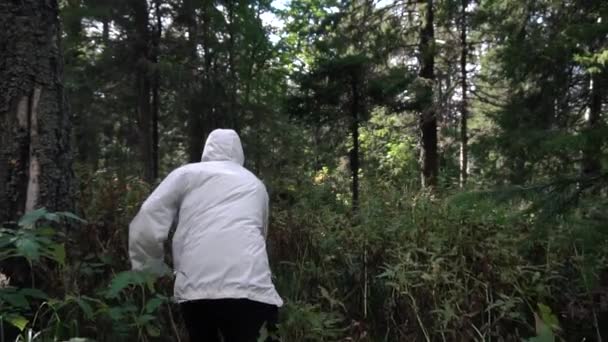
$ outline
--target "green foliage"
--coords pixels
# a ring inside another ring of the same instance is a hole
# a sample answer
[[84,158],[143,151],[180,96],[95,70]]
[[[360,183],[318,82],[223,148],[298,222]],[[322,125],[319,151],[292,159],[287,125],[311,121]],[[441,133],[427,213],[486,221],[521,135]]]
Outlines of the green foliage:
[[550,308],[543,304],[538,303],[538,309],[540,314],[534,314],[535,319],[536,323],[536,332],[537,336],[531,338],[526,341],[533,342],[551,342],[555,341],[555,335],[552,331],[559,330],[559,325],[556,316],[552,313]]
[[591,74],[598,78],[605,77],[605,66],[601,63],[602,47],[605,43],[606,22],[601,17],[606,5],[596,2],[587,2],[568,1],[559,3],[551,1],[539,1],[532,4],[525,1],[490,1],[480,4],[477,20],[481,23],[479,33],[489,39],[486,52],[482,60],[475,99],[478,113],[493,120],[493,129],[479,136],[479,154],[483,159],[483,168],[489,179],[509,184],[539,183],[578,172],[580,168],[577,158],[580,151],[589,151],[590,144],[599,148],[592,153],[596,159],[605,154],[600,146],[605,146],[605,140],[602,136],[591,133],[604,127],[603,121],[589,118],[600,114],[598,109],[591,109],[593,93],[589,91]]
[[[60,296],[53,296],[38,288],[18,288],[4,284],[0,288],[0,320],[14,326],[22,332],[22,339],[29,341],[68,338],[89,333],[111,323],[109,332],[99,331],[93,337],[103,341],[105,336],[126,337],[134,335],[155,337],[159,337],[158,317],[163,307],[168,304],[169,298],[156,290],[156,279],[155,275],[138,272],[126,271],[115,275],[106,288],[98,288],[88,295],[81,293],[65,293]],[[25,258],[33,268],[45,265],[43,257],[61,266],[60,271],[66,273],[76,262],[67,259],[63,243],[59,244],[57,241],[65,241],[65,233],[57,229],[64,218],[82,223],[87,223],[72,213],[57,212],[52,213],[41,208],[23,216],[19,221],[19,228],[3,228],[0,237],[4,249],[3,259],[14,259]],[[44,224],[49,222],[55,224],[53,228]]]
[[403,131],[406,131],[411,124],[408,118],[401,115],[391,115],[379,110],[372,113],[371,117],[367,124],[362,128],[360,137],[362,153],[366,158],[367,167],[365,168],[364,177],[396,185],[409,183],[403,180],[411,180],[410,183],[418,183],[417,177],[418,171],[416,151],[416,142],[410,135],[403,137]]
[[0,254],[0,260],[19,257],[23,257],[31,264],[39,261],[43,257],[54,261],[64,266],[66,257],[65,245],[62,241],[64,236],[63,232],[57,230],[50,225],[40,226],[36,224],[42,221],[58,223],[63,219],[73,220],[82,223],[87,223],[72,213],[61,212],[51,213],[42,208],[30,212],[25,215],[19,220],[18,225],[19,229],[0,228],[0,246],[4,250]]
[[[595,337],[592,309],[579,316],[573,316],[568,305],[590,306],[601,311],[599,302],[587,303],[588,293],[599,286],[598,282],[583,283],[579,279],[596,279],[605,269],[608,244],[606,239],[596,239],[581,245],[579,227],[570,222],[578,213],[566,214],[563,219],[549,222],[531,204],[530,199],[512,194],[508,196],[469,194],[459,194],[440,199],[410,192],[402,192],[375,184],[361,204],[360,213],[356,218],[345,218],[338,198],[324,198],[325,205],[315,209],[313,215],[307,197],[319,198],[317,193],[327,191],[322,187],[311,188],[310,193],[300,192],[301,202],[296,206],[277,211],[271,233],[272,248],[271,260],[280,260],[274,267],[280,292],[293,304],[308,312],[312,308],[336,315],[336,335],[325,340],[401,340],[408,339],[483,340],[499,338],[524,339],[535,335],[539,338]],[[282,333],[295,334],[299,329],[289,317],[298,315],[298,321],[308,322],[312,319],[289,307],[284,310],[284,320],[291,329]],[[563,315],[567,315],[572,330],[563,330],[549,307]],[[581,257],[581,249],[593,253]],[[592,271],[587,269],[586,262],[595,265]]]
[[338,340],[344,329],[339,329],[338,324],[344,320],[339,313],[333,312],[325,312],[317,305],[313,305],[303,302],[288,303],[282,311],[285,317],[280,324],[279,335],[282,341],[317,341]]
[[[283,341],[333,341],[347,339],[363,341],[417,339],[482,340],[504,337],[545,341],[563,338],[594,336],[593,315],[601,310],[601,302],[589,302],[589,295],[602,286],[600,277],[608,259],[608,239],[592,232],[591,226],[601,227],[606,205],[592,193],[581,196],[581,205],[560,206],[561,218],[549,220],[553,215],[540,215],[547,207],[541,204],[563,192],[564,186],[542,187],[490,193],[458,193],[439,196],[396,188],[397,180],[385,183],[367,175],[364,184],[365,196],[357,216],[352,216],[348,205],[339,196],[348,189],[331,185],[342,177],[338,172],[292,189],[298,197],[292,202],[278,203],[273,212],[269,249],[278,288],[287,303],[280,314],[279,335]],[[28,333],[65,339],[75,336],[86,336],[101,340],[146,340],[183,334],[182,330],[174,330],[168,296],[170,288],[160,288],[153,275],[128,271],[113,272],[115,268],[125,270],[125,256],[109,258],[95,256],[84,261],[70,258],[74,254],[68,249],[63,276],[78,265],[80,270],[90,270],[78,278],[79,288],[60,294],[27,289],[5,288],[0,297],[4,321]],[[103,223],[104,210],[115,210],[113,206],[100,205],[100,196],[87,209],[97,226],[110,227],[126,217]],[[21,230],[44,231],[45,214],[31,213],[39,219],[23,218],[29,227]],[[105,200],[131,206],[127,191],[116,191]],[[104,189],[112,187],[116,179],[106,178],[88,185]],[[374,129],[369,139],[391,138]],[[99,280],[90,288],[84,279],[92,276]],[[383,144],[371,141],[366,146],[381,148]],[[567,314],[566,324],[556,320]],[[55,241],[60,236],[52,235],[48,239]]]

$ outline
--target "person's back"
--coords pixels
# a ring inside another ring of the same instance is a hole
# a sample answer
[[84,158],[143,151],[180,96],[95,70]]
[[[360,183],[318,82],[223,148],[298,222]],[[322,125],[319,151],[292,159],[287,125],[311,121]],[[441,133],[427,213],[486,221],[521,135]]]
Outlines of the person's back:
[[164,180],[145,202],[130,227],[130,255],[134,269],[153,268],[162,262],[163,254],[162,245],[173,222],[177,219],[177,227],[173,240],[173,257],[176,276],[174,296],[182,305],[186,321],[193,341],[201,340],[214,341],[219,330],[227,341],[253,341],[261,324],[276,319],[276,309],[282,302],[272,283],[265,242],[268,219],[268,195],[262,182],[242,166],[244,159],[241,144],[237,134],[231,130],[216,130],[210,134],[205,146],[202,162],[186,165],[175,170]]

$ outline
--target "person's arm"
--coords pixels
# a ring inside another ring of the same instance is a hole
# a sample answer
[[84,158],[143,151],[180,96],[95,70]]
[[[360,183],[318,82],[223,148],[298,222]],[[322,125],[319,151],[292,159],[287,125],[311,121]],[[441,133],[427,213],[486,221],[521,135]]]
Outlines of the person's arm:
[[169,174],[145,201],[141,207],[138,213],[129,225],[129,254],[133,270],[147,270],[158,273],[164,268],[164,243],[168,236],[168,233],[177,215],[187,185],[185,177],[182,171],[178,169]]

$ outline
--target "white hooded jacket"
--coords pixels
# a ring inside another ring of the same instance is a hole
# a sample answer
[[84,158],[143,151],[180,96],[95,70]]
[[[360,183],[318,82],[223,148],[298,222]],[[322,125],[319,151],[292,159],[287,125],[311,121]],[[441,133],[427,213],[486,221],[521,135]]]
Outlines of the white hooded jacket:
[[234,130],[217,129],[210,134],[205,145],[201,162],[186,165],[171,172],[145,201],[129,227],[129,252],[133,270],[154,269],[163,264],[163,244],[173,223],[177,222],[177,228],[172,242],[173,258],[176,276],[174,294],[178,302],[200,299],[243,298],[279,306],[283,303],[272,282],[265,241],[268,223],[268,197],[264,184],[243,166],[244,157],[240,139]]

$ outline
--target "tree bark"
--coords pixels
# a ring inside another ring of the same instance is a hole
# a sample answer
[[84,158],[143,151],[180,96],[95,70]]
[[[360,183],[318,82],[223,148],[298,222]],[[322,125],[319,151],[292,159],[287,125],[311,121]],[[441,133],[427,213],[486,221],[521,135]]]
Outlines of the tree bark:
[[162,36],[162,19],[160,9],[160,0],[155,0],[156,30],[154,39],[153,52],[154,72],[152,90],[152,171],[153,180],[157,178],[159,173],[159,131],[160,101],[160,67],[159,63],[160,57],[160,43]]
[[466,184],[468,176],[468,130],[467,126],[468,122],[467,74],[466,68],[468,51],[467,44],[467,28],[466,9],[468,5],[468,0],[462,0],[461,19],[461,58],[460,62],[461,74],[461,89],[462,95],[461,110],[460,145],[460,187],[463,188]]
[[419,76],[424,84],[424,88],[422,96],[422,109],[420,117],[420,123],[422,146],[421,150],[422,170],[422,186],[432,188],[437,185],[439,168],[438,159],[438,153],[437,120],[433,92],[433,87],[435,79],[434,70],[434,60],[435,54],[434,33],[433,20],[434,22],[433,0],[427,0],[426,7],[425,20],[421,29],[420,50],[421,55]]
[[585,134],[586,134],[586,142],[583,150],[582,167],[582,172],[583,176],[595,176],[601,173],[601,163],[600,159],[602,142],[598,141],[599,135],[597,134],[597,130],[600,126],[602,122],[601,115],[603,91],[603,85],[601,81],[601,74],[595,73],[590,76],[589,81],[589,106],[587,110]]
[[42,206],[52,211],[73,209],[72,194],[73,189],[71,124],[64,98],[63,77],[63,60],[60,47],[60,32],[57,1],[20,0],[0,2],[0,83],[0,222],[14,221],[26,212]]
[[350,165],[352,176],[352,210],[356,213],[359,207],[359,170],[360,166],[359,155],[359,121],[360,101],[359,82],[359,78],[356,71],[352,73],[351,86],[352,95],[351,112],[351,133],[353,146],[350,155]]
[[227,2],[228,16],[229,20],[228,27],[228,58],[229,80],[230,80],[228,88],[228,117],[224,120],[230,123],[231,128],[239,132],[239,121],[237,97],[238,81],[237,76],[235,54],[236,54],[235,45],[235,30],[236,26],[235,21],[235,9],[234,7],[239,5],[238,1],[232,0]]
[[135,31],[134,50],[136,61],[136,70],[137,118],[140,156],[143,169],[143,179],[149,183],[154,181],[153,173],[152,120],[151,91],[150,67],[150,36],[147,0],[131,0],[131,4],[134,16]]
[[203,146],[202,119],[204,108],[198,105],[198,98],[199,92],[198,88],[197,69],[199,64],[198,51],[198,21],[196,11],[193,0],[183,0],[183,5],[186,23],[186,28],[188,35],[188,67],[190,71],[186,89],[183,90],[186,94],[186,108],[188,120],[187,122],[188,130],[188,153],[190,162],[197,162],[201,160],[201,155]]
[[[57,1],[21,0],[0,2],[0,224],[17,228],[15,223],[26,212],[43,207],[50,211],[73,211],[73,187],[71,124],[64,95],[63,80],[63,57],[61,51],[61,31],[59,26]],[[11,280],[11,285],[19,287],[30,286],[33,280],[27,264],[21,258],[2,261],[1,269]],[[14,338],[9,330],[5,339]]]

